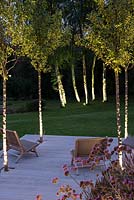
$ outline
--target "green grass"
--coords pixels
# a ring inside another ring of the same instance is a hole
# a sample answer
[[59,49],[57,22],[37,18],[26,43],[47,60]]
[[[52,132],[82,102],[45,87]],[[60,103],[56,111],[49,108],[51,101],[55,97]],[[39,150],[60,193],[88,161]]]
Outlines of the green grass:
[[[115,102],[112,100],[106,103],[102,103],[101,101],[96,101],[92,102],[87,106],[83,106],[83,103],[69,102],[65,108],[60,108],[59,102],[55,101],[48,100],[46,108],[43,113],[43,123],[46,135],[63,135],[86,136],[117,136],[116,125],[116,111]],[[7,128],[18,131],[21,136],[25,134],[38,134],[38,112],[28,112],[30,113],[25,113],[7,114]],[[133,124],[134,114],[133,101],[131,101],[129,105],[129,134],[133,134]],[[121,111],[122,133],[124,133],[124,105],[120,104],[122,105]],[[18,104],[22,105],[22,102],[11,102],[10,106],[18,107]],[[0,116],[1,123],[2,125],[2,116]]]

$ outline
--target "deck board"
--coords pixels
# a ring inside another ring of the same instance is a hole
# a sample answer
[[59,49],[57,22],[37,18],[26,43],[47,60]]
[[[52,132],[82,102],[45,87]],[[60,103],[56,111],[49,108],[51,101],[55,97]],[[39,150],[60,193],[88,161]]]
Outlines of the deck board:
[[[71,136],[53,136],[46,135],[44,138],[44,142],[36,148],[40,156],[36,158],[34,154],[30,154],[23,157],[17,164],[15,163],[16,157],[9,153],[9,167],[15,167],[15,169],[11,169],[7,172],[2,171],[0,174],[0,200],[36,200],[36,195],[41,194],[44,200],[55,200],[59,198],[55,195],[59,187],[64,184],[71,184],[74,188],[79,189],[79,188],[70,177],[64,176],[62,168],[64,164],[70,165],[71,157],[70,150],[73,149],[75,140],[79,137]],[[101,168],[97,168],[95,171],[91,172],[87,171],[87,169],[82,171],[79,176],[74,175],[78,181],[87,179],[91,179],[95,180],[97,174],[101,172]],[[28,139],[32,141],[36,141],[40,137],[37,135],[29,135],[24,136],[23,138]],[[55,177],[59,177],[59,184],[52,184],[52,179]],[[3,166],[3,158],[0,158],[0,165]],[[116,137],[114,140],[114,147],[117,143]]]

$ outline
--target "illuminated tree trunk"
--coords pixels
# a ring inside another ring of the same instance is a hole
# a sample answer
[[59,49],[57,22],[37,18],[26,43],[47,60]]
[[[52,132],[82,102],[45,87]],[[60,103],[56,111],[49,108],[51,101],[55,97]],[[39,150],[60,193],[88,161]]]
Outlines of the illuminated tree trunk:
[[77,101],[80,102],[80,100],[77,89],[76,85],[75,74],[74,68],[74,64],[73,63],[71,69],[72,75],[72,79],[73,87],[75,95]]
[[[116,86],[115,84],[116,88],[116,113],[117,127],[118,144],[119,149],[120,148],[122,144],[121,133],[121,124],[120,109],[120,102],[119,87],[119,72],[115,71],[115,82]],[[118,154],[119,163],[122,169],[122,151],[120,150]]]
[[65,106],[66,104],[66,98],[65,91],[63,87],[62,80],[61,83],[61,87],[63,99]]
[[83,59],[82,57],[83,65],[83,79],[84,85],[85,99],[85,103],[87,106],[88,102],[88,95],[87,86],[86,73],[86,65],[85,60],[85,56],[83,53]]
[[40,142],[43,142],[43,126],[42,117],[43,119],[42,114],[42,102],[41,87],[41,73],[42,72],[38,71],[38,88],[39,102],[39,130],[40,138]]
[[55,67],[57,80],[59,95],[60,97],[61,107],[65,107],[66,103],[66,98],[64,89],[62,84],[61,77],[59,70],[59,68],[57,64]]
[[103,73],[102,86],[103,100],[103,102],[106,102],[107,101],[107,97],[106,84],[106,67],[104,63],[103,64]]
[[8,161],[7,146],[6,131],[6,103],[7,99],[6,94],[6,80],[7,82],[6,76],[5,78],[3,74],[3,159],[4,157],[3,165],[4,171],[8,171],[9,170],[8,167]]
[[96,58],[95,54],[94,57],[92,67],[92,101],[96,100],[95,99],[95,95],[94,82],[94,71],[96,59]]
[[128,135],[128,70],[129,69],[125,68],[125,139]]

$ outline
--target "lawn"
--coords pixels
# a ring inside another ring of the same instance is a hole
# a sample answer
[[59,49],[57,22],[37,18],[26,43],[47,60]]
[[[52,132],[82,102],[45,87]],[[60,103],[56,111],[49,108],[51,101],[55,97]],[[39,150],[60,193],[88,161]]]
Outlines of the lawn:
[[[50,135],[60,135],[95,136],[117,136],[116,125],[116,109],[114,100],[109,100],[109,102],[103,103],[98,100],[92,102],[87,106],[85,106],[81,103],[72,102],[68,102],[66,108],[61,108],[58,101],[47,100],[46,107],[43,112],[43,120],[44,130],[45,134]],[[7,114],[7,128],[18,131],[19,135],[21,136],[25,134],[38,134],[38,112],[27,112],[23,113]],[[133,100],[131,100],[129,104],[129,134],[133,134],[133,125],[134,113]],[[121,112],[122,132],[122,136],[124,133],[124,104],[122,101],[121,106]],[[16,101],[9,104],[12,107],[20,105],[24,105],[18,101]],[[1,123],[2,125],[2,116],[0,116]]]

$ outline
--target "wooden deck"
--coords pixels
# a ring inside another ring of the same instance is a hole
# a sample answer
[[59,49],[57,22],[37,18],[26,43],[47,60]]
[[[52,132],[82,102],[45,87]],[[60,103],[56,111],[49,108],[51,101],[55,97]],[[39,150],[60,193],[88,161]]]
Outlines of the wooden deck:
[[[77,184],[69,177],[64,176],[63,169],[64,164],[70,165],[71,157],[70,150],[73,149],[75,140],[75,139],[79,137],[69,136],[44,136],[44,141],[37,149],[40,157],[35,157],[35,155],[31,154],[25,156],[18,162],[20,163],[15,164],[16,157],[9,153],[9,167],[13,167],[16,169],[11,169],[7,172],[2,171],[0,174],[0,200],[35,200],[37,195],[41,194],[44,200],[55,200],[59,198],[56,195],[59,187],[64,184],[68,184],[72,185],[76,189],[80,190]],[[92,172],[87,169],[81,171],[79,176],[73,174],[78,181],[87,179],[91,179],[96,180],[96,174],[101,173],[101,168],[97,168],[96,170]],[[23,137],[33,141],[36,141],[40,137],[37,135],[26,135]],[[58,184],[52,184],[52,179],[58,176],[59,180]],[[0,160],[0,165],[2,168],[3,162],[3,157]],[[118,144],[117,143],[117,139],[114,139],[114,145]]]

